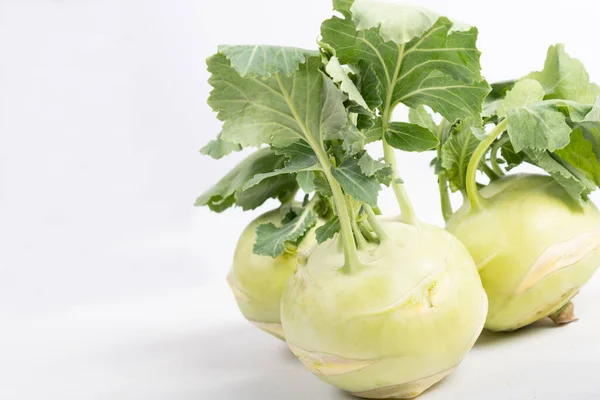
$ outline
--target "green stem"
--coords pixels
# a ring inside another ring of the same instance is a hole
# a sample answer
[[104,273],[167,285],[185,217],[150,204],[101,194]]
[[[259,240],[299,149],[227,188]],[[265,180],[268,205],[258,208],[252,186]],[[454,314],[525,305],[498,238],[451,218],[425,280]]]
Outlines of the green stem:
[[331,172],[332,166],[331,162],[328,158],[322,142],[320,142],[313,136],[295,108],[290,96],[282,82],[279,74],[275,74],[280,89],[285,100],[295,120],[302,131],[304,138],[314,151],[330,186],[335,207],[335,211],[340,221],[340,235],[344,251],[345,262],[342,270],[347,273],[351,273],[354,270],[360,268],[362,264],[359,258],[358,253],[354,239],[350,216],[346,204],[344,194],[340,185]]
[[446,222],[452,217],[453,213],[452,205],[450,200],[447,181],[446,174],[443,172],[438,175],[438,183],[440,195],[441,204],[442,212],[443,217]]
[[491,182],[499,179],[500,177],[494,170],[489,167],[485,161],[484,160],[481,164],[481,168],[483,172],[487,175]]
[[505,176],[505,173],[499,165],[497,159],[498,152],[501,147],[509,141],[509,138],[505,136],[506,137],[502,137],[492,145],[491,149],[490,160],[493,169],[500,177]]
[[392,170],[392,181],[391,185],[400,208],[402,217],[405,222],[414,225],[418,225],[418,220],[416,217],[413,206],[403,185],[399,174],[397,170],[397,163],[394,148],[387,144],[384,137],[383,141],[384,155],[385,162],[391,166]]
[[[451,218],[453,214],[453,210],[449,194],[448,182],[447,177],[445,172],[440,172],[438,175],[438,184],[440,195],[440,199],[443,219],[447,222]],[[444,118],[440,124],[438,128],[437,135],[439,143],[436,149],[437,153],[438,161],[439,163],[442,158],[443,133],[448,123]]]
[[377,217],[374,211],[370,206],[365,204],[364,207],[368,217],[368,221],[371,226],[379,238],[380,242],[383,242],[389,239],[389,236],[377,219]]
[[375,242],[379,241],[372,227],[371,226],[368,221],[364,220],[364,221],[359,222],[359,228],[360,228],[363,235],[369,243],[370,242]]
[[468,165],[466,177],[466,183],[467,193],[472,210],[480,210],[484,208],[485,200],[478,191],[476,179],[476,173],[483,157],[489,147],[505,130],[507,126],[507,120],[505,119],[497,125],[483,141],[477,147]]
[[382,139],[384,152],[384,159],[392,168],[392,185],[401,213],[404,222],[417,226],[419,225],[412,205],[404,187],[397,169],[397,164],[394,149],[385,140],[385,132],[388,130],[391,117],[391,113],[393,109],[392,98],[394,90],[400,71],[404,55],[405,45],[398,46],[399,53],[394,72],[392,77],[388,77],[388,83],[386,99],[382,109],[382,131],[384,135]]
[[354,215],[351,216],[352,219],[351,222],[353,228],[354,234],[356,241],[357,246],[359,250],[363,250],[367,248],[367,242],[363,235]]
[[353,236],[353,231],[350,217],[343,192],[340,185],[332,174],[331,169],[332,165],[326,156],[320,152],[316,153],[331,188],[333,201],[335,206],[335,210],[340,222],[340,234],[343,244],[345,259],[345,263],[343,269],[347,272],[352,272],[353,270],[362,266]]

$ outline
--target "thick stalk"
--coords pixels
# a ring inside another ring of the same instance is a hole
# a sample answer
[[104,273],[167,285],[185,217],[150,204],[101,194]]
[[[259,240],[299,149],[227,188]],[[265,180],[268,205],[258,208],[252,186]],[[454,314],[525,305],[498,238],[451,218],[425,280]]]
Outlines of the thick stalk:
[[494,143],[491,148],[490,160],[492,168],[495,172],[497,174],[501,177],[505,175],[505,173],[499,165],[497,159],[498,152],[501,147],[508,142],[509,138],[504,136]]
[[507,126],[507,120],[505,119],[496,126],[490,133],[478,146],[473,154],[468,166],[466,176],[466,183],[467,193],[472,210],[480,210],[484,208],[485,199],[481,195],[478,190],[476,178],[476,173],[484,155],[491,144],[503,133]]

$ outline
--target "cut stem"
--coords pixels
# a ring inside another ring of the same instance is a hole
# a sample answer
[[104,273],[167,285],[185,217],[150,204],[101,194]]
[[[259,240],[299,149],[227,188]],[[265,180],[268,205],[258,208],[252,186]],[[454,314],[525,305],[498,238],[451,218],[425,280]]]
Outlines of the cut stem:
[[485,199],[480,194],[477,186],[476,173],[484,155],[490,146],[505,130],[507,126],[507,120],[505,119],[499,123],[481,143],[477,147],[468,165],[466,176],[466,188],[468,197],[472,210],[480,210],[484,208]]

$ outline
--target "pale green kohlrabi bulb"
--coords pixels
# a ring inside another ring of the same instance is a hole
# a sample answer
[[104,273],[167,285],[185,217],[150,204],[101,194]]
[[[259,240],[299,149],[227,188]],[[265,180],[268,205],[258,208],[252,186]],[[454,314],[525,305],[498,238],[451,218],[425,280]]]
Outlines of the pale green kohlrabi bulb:
[[280,210],[273,210],[259,217],[249,224],[243,232],[237,244],[232,268],[227,280],[235,296],[238,305],[245,318],[263,330],[283,340],[284,336],[281,326],[280,313],[281,297],[290,277],[297,267],[298,259],[306,256],[316,243],[314,229],[310,230],[297,248],[287,248],[285,253],[276,258],[254,254],[253,249],[256,239],[256,229],[259,225],[269,223],[280,225],[282,217]]
[[320,379],[357,396],[367,398],[408,398],[416,396],[452,372],[476,341],[483,327],[487,310],[487,300],[472,258],[461,243],[444,230],[423,223],[419,228],[393,220],[380,220],[389,237],[383,244],[358,252],[363,266],[349,273],[342,269],[344,258],[339,241],[340,235],[316,247],[304,265],[299,264],[282,298],[282,324],[290,349]]
[[483,210],[471,212],[468,202],[448,221],[447,229],[463,242],[474,258],[490,302],[486,328],[496,331],[514,330],[548,316],[561,323],[573,320],[571,300],[589,279],[600,264],[600,213],[591,202],[581,205],[577,204],[552,177],[537,175],[514,175],[492,183],[480,192],[485,199]]

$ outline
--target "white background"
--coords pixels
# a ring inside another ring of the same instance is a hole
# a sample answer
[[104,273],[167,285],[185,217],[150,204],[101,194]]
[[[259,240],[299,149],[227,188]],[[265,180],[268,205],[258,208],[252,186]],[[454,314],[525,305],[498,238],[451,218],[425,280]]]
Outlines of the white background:
[[[259,332],[242,319],[224,281],[239,232],[260,210],[248,214],[235,210],[219,215],[191,207],[194,199],[244,156],[238,153],[218,162],[200,155],[198,149],[219,132],[219,123],[205,102],[209,92],[204,61],[220,43],[259,43],[314,47],[321,22],[332,14],[328,0],[172,0],[0,0],[0,399],[14,400],[125,399],[164,400],[227,399],[343,399],[347,397],[308,374],[279,342]],[[600,399],[600,384],[594,371],[600,369],[600,350],[595,340],[600,332],[600,277],[595,277],[576,301],[581,321],[563,328],[536,327],[510,336],[486,334],[457,372],[422,398],[427,399]],[[584,62],[593,78],[600,78],[597,31],[600,6],[589,0],[562,2],[507,1],[499,2],[429,0],[418,3],[479,27],[484,74],[491,81],[517,77],[542,66],[547,46],[558,41]],[[440,224],[435,180],[428,166],[429,156],[401,156],[400,168],[421,219]],[[382,194],[383,211],[396,213],[391,193]]]

